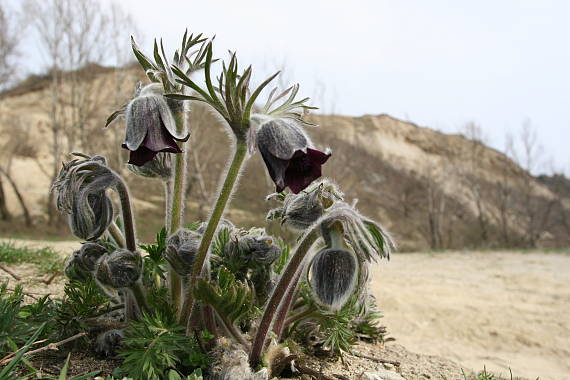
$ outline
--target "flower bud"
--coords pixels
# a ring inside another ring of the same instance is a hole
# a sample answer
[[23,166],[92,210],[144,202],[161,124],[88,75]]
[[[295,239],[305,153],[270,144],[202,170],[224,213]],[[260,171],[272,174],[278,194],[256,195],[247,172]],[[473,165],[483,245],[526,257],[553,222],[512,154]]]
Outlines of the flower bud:
[[[141,166],[153,159],[158,152],[182,153],[182,151],[175,140],[180,141],[186,141],[190,134],[186,131],[178,132],[175,117],[164,95],[163,85],[152,83],[143,88],[138,96],[131,100],[125,111],[126,127],[126,137],[122,147],[131,151],[129,160],[129,164]],[[176,101],[171,101],[178,108],[181,103]]]
[[202,236],[202,235],[194,231],[186,229],[179,229],[176,233],[169,237],[166,243],[165,257],[175,271],[181,276],[185,276],[192,271],[192,266],[198,250]]
[[309,284],[315,297],[317,302],[333,310],[340,310],[353,292],[357,281],[358,263],[354,253],[345,249],[335,249],[327,248],[318,252],[312,261],[309,272]]
[[108,253],[107,249],[103,246],[95,242],[85,242],[82,246],[78,252],[83,266],[86,270],[91,271],[95,270],[96,264],[99,259],[104,255]]
[[230,241],[226,245],[225,249],[228,256],[241,259],[245,263],[253,264],[270,265],[278,258],[281,252],[280,248],[273,244],[273,239],[268,236],[258,236],[246,235]]
[[69,217],[69,224],[73,234],[83,240],[93,240],[99,238],[107,229],[113,219],[113,205],[111,199],[103,192],[98,192],[88,195],[85,202],[76,202]]
[[116,289],[128,288],[134,285],[136,281],[138,281],[142,273],[142,258],[138,252],[134,252],[124,249],[119,249],[101,259],[97,265],[96,272],[96,277],[102,284],[110,287]]
[[84,160],[76,159],[64,164],[57,179],[51,189],[57,193],[56,204],[58,210],[69,214],[69,222],[71,230],[75,235],[84,240],[96,240],[104,233],[113,220],[113,206],[111,200],[106,194],[106,190],[116,185],[120,178],[106,164],[105,158],[101,156],[95,156],[91,157],[80,153],[73,153]]
[[295,195],[306,188],[313,181],[321,176],[321,167],[331,155],[330,151],[322,152],[313,148],[311,141],[295,120],[284,118],[277,118],[265,121],[260,125],[256,135],[257,145],[271,177],[275,183],[277,192],[281,192],[288,186]]
[[128,163],[127,167],[130,171],[140,176],[150,178],[159,178],[164,181],[167,181],[170,177],[172,168],[171,157],[169,153],[158,153],[152,160],[148,161],[141,166],[133,165]]
[[84,266],[80,255],[80,251],[74,251],[67,261],[64,271],[67,278],[73,281],[77,281],[82,282],[86,281],[91,278],[91,274]]

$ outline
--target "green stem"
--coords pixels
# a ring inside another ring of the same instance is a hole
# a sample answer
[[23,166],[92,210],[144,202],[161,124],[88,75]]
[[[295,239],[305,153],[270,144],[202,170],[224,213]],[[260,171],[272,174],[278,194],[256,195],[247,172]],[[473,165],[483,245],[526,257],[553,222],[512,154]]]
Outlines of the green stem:
[[317,228],[314,226],[304,234],[300,240],[294,254],[290,260],[272,293],[266,306],[253,343],[249,358],[251,367],[254,368],[259,364],[262,352],[264,350],[268,333],[278,311],[281,303],[296,277],[298,271],[302,270],[301,266],[309,250],[318,237]]
[[[183,152],[175,155],[173,171],[173,179],[171,179],[172,185],[167,201],[171,209],[167,212],[167,219],[169,222],[167,229],[168,235],[174,234],[180,227],[182,223],[184,210],[184,192],[186,172],[186,142],[179,142],[180,147]],[[182,281],[180,277],[169,264],[168,267],[168,280],[171,300],[176,309],[180,308],[180,303],[182,288]],[[179,133],[184,130],[185,122],[185,114],[183,106],[181,109],[174,112],[176,123],[176,128]]]
[[193,308],[194,300],[192,292],[196,281],[201,276],[211,242],[220,220],[229,201],[243,164],[247,155],[247,144],[244,139],[238,138],[233,159],[227,172],[226,177],[213,209],[205,231],[201,240],[196,259],[195,259],[189,281],[189,285],[186,289],[184,304],[180,316],[181,323],[187,324]]

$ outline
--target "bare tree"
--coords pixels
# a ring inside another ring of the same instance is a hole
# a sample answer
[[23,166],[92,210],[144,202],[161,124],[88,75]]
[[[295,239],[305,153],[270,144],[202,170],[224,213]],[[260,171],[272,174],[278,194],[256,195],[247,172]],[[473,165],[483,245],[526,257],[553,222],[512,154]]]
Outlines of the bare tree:
[[[94,131],[102,126],[97,117],[103,103],[108,101],[109,83],[97,74],[105,70],[98,62],[118,63],[119,59],[111,59],[118,57],[117,47],[112,45],[119,39],[117,33],[122,20],[126,20],[127,16],[116,7],[107,8],[95,0],[27,0],[25,4],[26,13],[33,28],[48,65],[51,80],[49,109],[45,110],[49,116],[48,128],[51,135],[51,182],[56,178],[63,153],[79,150],[89,153],[98,147],[93,146],[90,136]],[[48,216],[51,223],[58,220],[53,208],[53,201],[50,196],[47,203]]]
[[0,148],[0,178],[3,176],[10,185],[20,205],[26,226],[31,227],[33,223],[31,214],[28,207],[24,196],[12,174],[12,165],[15,158],[20,157],[25,157],[30,158],[35,157],[36,153],[35,149],[29,144],[29,128],[24,127],[24,124],[18,119],[12,118],[9,120],[2,120],[3,124],[7,126],[12,131],[6,141]]
[[485,140],[481,126],[474,122],[468,122],[461,130],[465,138],[469,140],[466,151],[460,156],[455,156],[452,158],[456,163],[455,167],[461,181],[467,191],[467,194],[474,206],[476,219],[479,231],[479,236],[480,244],[487,245],[489,238],[490,212],[486,206],[486,195],[485,191],[486,183],[484,177],[483,158],[485,151]]
[[15,78],[18,53],[18,42],[20,41],[19,34],[21,30],[21,26],[17,19],[18,15],[13,11],[8,8],[4,0],[0,0],[0,91],[13,82]]
[[529,247],[535,248],[543,232],[547,230],[553,205],[552,200],[545,199],[535,192],[537,185],[533,173],[537,171],[542,154],[542,148],[539,143],[536,129],[532,125],[530,120],[526,120],[521,127],[518,139],[514,141],[511,151],[512,159],[527,172],[522,177],[520,204],[520,208],[523,214],[524,236],[526,243]]

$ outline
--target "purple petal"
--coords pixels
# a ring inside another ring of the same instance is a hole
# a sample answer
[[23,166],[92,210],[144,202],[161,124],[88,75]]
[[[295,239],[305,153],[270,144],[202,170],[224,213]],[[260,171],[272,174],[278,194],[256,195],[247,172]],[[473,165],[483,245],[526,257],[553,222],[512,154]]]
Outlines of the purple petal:
[[321,176],[321,166],[328,160],[331,155],[330,153],[325,153],[315,149],[308,148],[306,153],[301,150],[296,151],[291,159],[285,173],[284,177],[285,187],[289,187],[293,193],[297,194],[303,190],[313,182],[313,181]]

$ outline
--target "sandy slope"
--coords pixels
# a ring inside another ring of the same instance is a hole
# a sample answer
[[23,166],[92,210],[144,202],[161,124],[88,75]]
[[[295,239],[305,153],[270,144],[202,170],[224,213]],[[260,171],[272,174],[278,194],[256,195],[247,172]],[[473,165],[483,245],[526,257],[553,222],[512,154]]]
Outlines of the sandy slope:
[[446,253],[442,254],[396,254],[389,263],[382,263],[373,269],[373,290],[385,315],[385,324],[397,341],[411,351],[439,355],[456,361],[467,367],[481,370],[483,366],[507,374],[509,366],[515,375],[531,378],[552,379],[570,379],[570,254],[512,253]]

